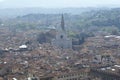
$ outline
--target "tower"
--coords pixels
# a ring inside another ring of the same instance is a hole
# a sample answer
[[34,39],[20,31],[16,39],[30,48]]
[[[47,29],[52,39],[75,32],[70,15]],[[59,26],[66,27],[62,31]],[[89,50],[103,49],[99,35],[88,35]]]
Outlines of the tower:
[[64,32],[65,30],[64,18],[63,14],[62,13],[61,22],[61,28]]

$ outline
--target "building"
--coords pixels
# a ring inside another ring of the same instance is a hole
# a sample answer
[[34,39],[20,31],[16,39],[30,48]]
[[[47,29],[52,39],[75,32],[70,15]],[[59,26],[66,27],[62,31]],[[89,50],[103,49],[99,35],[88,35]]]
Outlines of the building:
[[120,65],[113,65],[115,66],[110,66],[98,68],[94,68],[90,70],[91,79],[92,78],[100,80],[120,80]]
[[109,65],[108,64],[110,65],[115,64],[115,60],[112,55],[106,54],[102,55],[96,55],[93,60],[94,63],[102,64],[106,65],[105,64]]
[[87,80],[89,77],[89,70],[79,70],[81,71],[67,73],[64,73],[54,77],[52,80]]
[[40,77],[40,80],[88,80],[89,78],[89,69],[81,69],[81,70],[73,72],[63,73],[57,74],[52,76]]
[[57,30],[57,31],[55,39],[53,39],[51,43],[52,43],[52,45],[57,47],[60,48],[64,49],[71,48],[72,48],[72,40],[67,37],[69,36],[67,36],[64,22],[64,16],[62,14],[61,23],[61,27],[55,30]]

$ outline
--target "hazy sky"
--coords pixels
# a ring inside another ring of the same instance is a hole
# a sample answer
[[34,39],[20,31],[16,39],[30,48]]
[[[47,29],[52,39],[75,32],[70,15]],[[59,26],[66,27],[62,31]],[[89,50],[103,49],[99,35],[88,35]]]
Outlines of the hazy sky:
[[0,8],[14,8],[29,7],[38,7],[53,8],[57,8],[72,7],[114,7],[112,6],[116,7],[120,6],[120,0],[0,0]]

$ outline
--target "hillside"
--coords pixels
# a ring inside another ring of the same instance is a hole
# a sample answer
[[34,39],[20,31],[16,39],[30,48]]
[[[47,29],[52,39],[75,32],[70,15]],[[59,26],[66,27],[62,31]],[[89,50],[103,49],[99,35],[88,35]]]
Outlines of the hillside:
[[55,8],[18,8],[12,9],[9,8],[5,9],[0,9],[0,18],[15,18],[17,16],[21,16],[29,14],[58,14],[65,13],[76,14],[80,14],[80,13],[92,10],[96,10],[99,8],[57,8],[59,9]]
[[[68,13],[64,14],[65,20],[65,26],[67,30],[70,35],[78,34],[82,32],[84,32],[88,34],[88,33],[92,33],[95,34],[99,32],[103,34],[103,33],[112,34],[119,34],[120,24],[120,19],[119,21],[120,15],[119,17],[120,11],[120,9],[118,8],[114,8],[112,9],[106,9],[92,10],[85,12],[84,12],[80,14],[70,14]],[[20,16],[13,18],[7,19],[5,20],[1,18],[0,23],[5,25],[2,27],[8,27],[15,32],[21,31],[36,30],[46,30],[50,28],[48,27],[59,27],[60,25],[61,16],[60,12],[59,14],[40,14],[38,13],[34,14],[30,13],[32,14],[28,14],[26,15]],[[79,9],[78,10],[79,12]]]

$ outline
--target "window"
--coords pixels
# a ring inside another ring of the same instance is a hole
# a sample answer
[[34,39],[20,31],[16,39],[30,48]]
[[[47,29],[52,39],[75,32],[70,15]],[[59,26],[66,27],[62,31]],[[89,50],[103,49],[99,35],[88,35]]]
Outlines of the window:
[[61,35],[60,38],[63,39],[63,35]]

